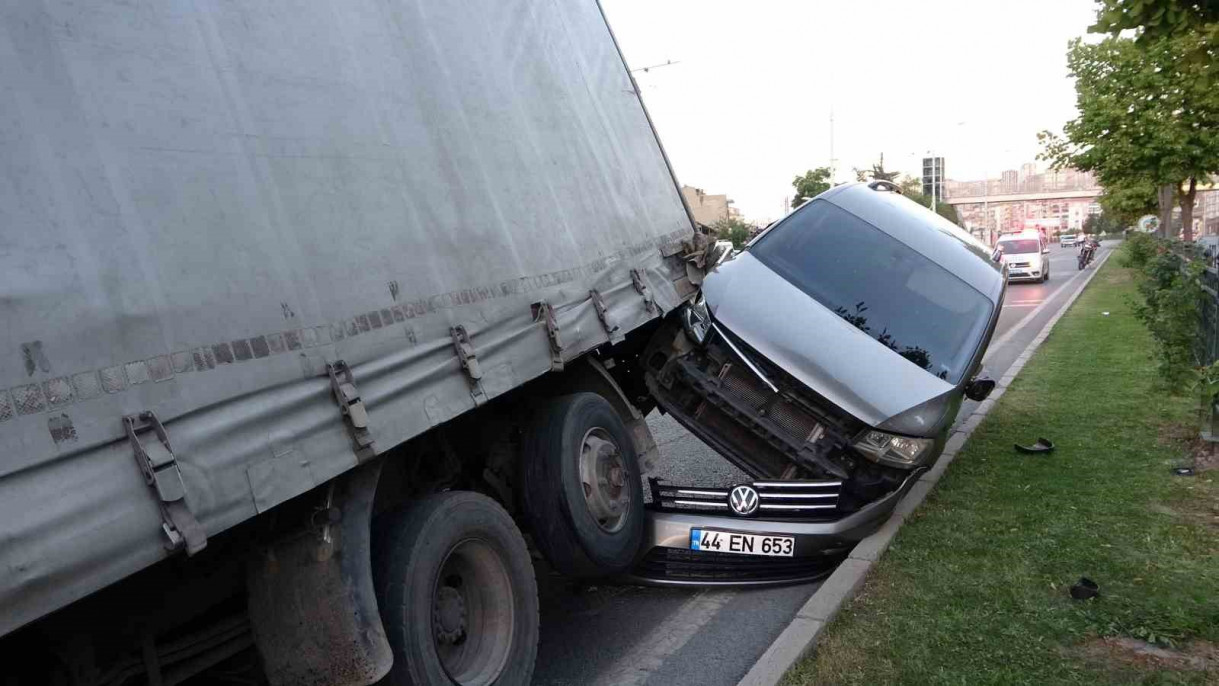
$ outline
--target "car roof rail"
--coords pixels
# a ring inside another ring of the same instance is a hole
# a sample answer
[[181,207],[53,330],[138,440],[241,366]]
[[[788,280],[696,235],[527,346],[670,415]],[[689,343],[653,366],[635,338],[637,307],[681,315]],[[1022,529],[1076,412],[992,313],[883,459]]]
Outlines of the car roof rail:
[[896,194],[903,194],[901,187],[897,184],[891,181],[882,179],[876,179],[868,183],[869,188],[876,191],[885,190],[898,193]]

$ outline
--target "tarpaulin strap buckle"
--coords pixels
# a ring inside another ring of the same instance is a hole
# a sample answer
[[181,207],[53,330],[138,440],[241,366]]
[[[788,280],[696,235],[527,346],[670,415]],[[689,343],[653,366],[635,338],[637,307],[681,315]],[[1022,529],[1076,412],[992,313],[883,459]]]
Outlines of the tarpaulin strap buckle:
[[564,346],[554,310],[548,302],[542,301],[535,304],[534,309],[534,321],[540,321],[544,323],[548,335],[551,354],[551,371],[562,371],[565,367],[563,358]]
[[470,386],[470,392],[476,405],[481,405],[488,400],[481,383],[482,373],[477,354],[471,342],[469,335],[463,326],[459,325],[450,328],[450,330],[455,350]]
[[[155,492],[162,519],[162,528],[167,537],[166,548],[171,551],[185,548],[188,555],[193,555],[207,547],[206,533],[186,503],[184,483],[166,431],[153,411],[145,411],[138,414],[123,417],[124,429],[133,448],[135,459],[147,485]],[[141,434],[154,433],[156,440],[141,441]]]
[[625,336],[620,332],[620,327],[612,322],[608,309],[602,297],[599,292],[595,290],[590,290],[590,297],[603,327],[607,334],[610,343],[615,344],[625,339]]
[[358,462],[363,463],[376,455],[375,443],[369,428],[369,415],[357,389],[351,369],[342,359],[327,365],[327,372],[330,379],[332,396],[338,405],[353,442]]
[[650,314],[656,314],[657,309],[654,298],[648,286],[641,273],[638,269],[632,269],[630,272],[633,284],[635,289],[643,298],[645,306],[645,310]]

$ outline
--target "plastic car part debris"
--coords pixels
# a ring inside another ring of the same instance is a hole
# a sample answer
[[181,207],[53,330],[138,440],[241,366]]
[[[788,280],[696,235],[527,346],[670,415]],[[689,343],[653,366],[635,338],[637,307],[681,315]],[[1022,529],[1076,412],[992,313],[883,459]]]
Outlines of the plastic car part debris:
[[1053,450],[1055,446],[1052,442],[1040,436],[1032,446],[1025,446],[1018,444],[1013,445],[1018,452],[1029,454],[1042,453],[1047,453]]
[[1078,600],[1084,600],[1092,598],[1099,597],[1099,587],[1097,583],[1085,577],[1081,577],[1077,583],[1070,587],[1070,594],[1073,599]]
[[1173,475],[1180,476],[1194,476],[1195,472],[1193,468],[1187,467],[1177,467],[1172,470]]

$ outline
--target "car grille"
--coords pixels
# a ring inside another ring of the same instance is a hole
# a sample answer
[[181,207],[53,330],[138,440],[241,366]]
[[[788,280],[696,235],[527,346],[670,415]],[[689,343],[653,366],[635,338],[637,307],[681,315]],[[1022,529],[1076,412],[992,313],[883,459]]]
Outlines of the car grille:
[[646,579],[699,583],[731,582],[738,583],[770,583],[805,581],[825,576],[833,570],[841,556],[794,557],[790,558],[743,555],[662,547],[657,547],[650,550],[636,567],[635,574]]
[[[755,481],[750,484],[758,494],[759,502],[756,512],[749,516],[765,519],[821,519],[838,516],[837,507],[841,481],[783,481]],[[731,489],[678,486],[666,484],[652,477],[649,482],[653,506],[665,511],[707,514],[711,513],[736,515],[728,503]]]

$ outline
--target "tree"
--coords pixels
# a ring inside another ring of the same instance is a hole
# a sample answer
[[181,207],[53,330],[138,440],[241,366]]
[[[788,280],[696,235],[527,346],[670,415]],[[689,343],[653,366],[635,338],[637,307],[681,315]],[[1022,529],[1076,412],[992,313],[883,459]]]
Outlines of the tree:
[[804,175],[795,177],[792,186],[797,190],[790,206],[793,208],[797,207],[807,199],[812,198],[830,188],[830,169],[826,167],[820,167],[814,170],[807,171]]
[[[922,182],[919,177],[907,175],[897,182],[903,194],[908,198],[927,208],[931,208],[931,198],[922,193]],[[960,225],[959,217],[954,206],[942,201],[936,203],[936,213],[955,224]]]
[[881,152],[879,162],[875,164],[869,169],[854,168],[857,181],[862,182],[872,180],[882,180],[895,182],[900,172],[889,172],[884,169],[883,153]]
[[1173,37],[1196,32],[1213,34],[1219,23],[1219,4],[1211,0],[1100,0],[1101,7],[1098,11],[1097,22],[1089,30],[1096,33],[1107,33],[1116,37],[1124,30],[1139,29],[1139,40],[1150,42],[1167,37]]
[[[1203,40],[1199,35],[1189,33],[1148,42],[1119,37],[1109,37],[1093,45],[1074,40],[1068,53],[1068,66],[1076,81],[1078,117],[1065,125],[1062,138],[1045,131],[1038,135],[1044,147],[1041,157],[1052,161],[1056,169],[1068,166],[1095,172],[1112,205],[1130,209],[1151,204],[1147,191],[1153,187],[1175,189],[1182,211],[1186,240],[1192,240],[1192,218],[1197,184],[1219,169],[1219,92],[1207,87],[1213,64],[1188,59]],[[1171,214],[1172,194],[1161,192],[1158,203],[1165,231],[1169,223],[1166,216]]]
[[907,175],[899,182],[899,186],[906,197],[922,196],[922,181],[920,177]]
[[1124,224],[1109,214],[1102,212],[1103,213],[1088,216],[1083,223],[1082,229],[1085,234],[1093,235],[1118,233],[1122,231]]
[[[1098,200],[1105,213],[1124,225],[1133,225],[1141,216],[1157,213],[1157,184],[1146,178],[1133,178],[1122,184],[1114,184],[1106,187]],[[1171,198],[1167,204],[1171,206]]]
[[712,228],[718,238],[729,240],[733,243],[734,248],[739,249],[743,247],[757,230],[757,227],[738,218],[720,219]]
[[[960,219],[955,207],[945,202],[936,202],[935,212],[949,221],[960,226]],[[924,206],[930,207],[929,200]]]

